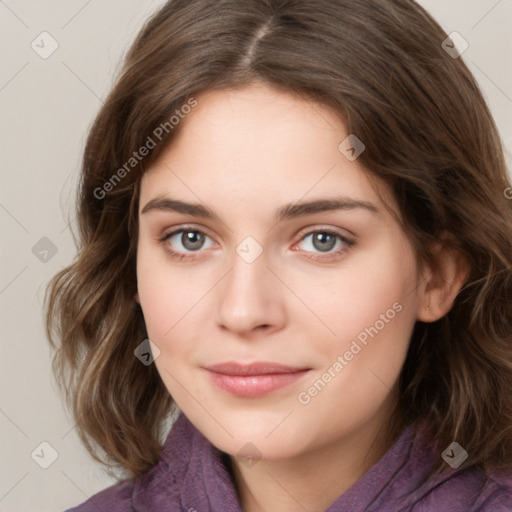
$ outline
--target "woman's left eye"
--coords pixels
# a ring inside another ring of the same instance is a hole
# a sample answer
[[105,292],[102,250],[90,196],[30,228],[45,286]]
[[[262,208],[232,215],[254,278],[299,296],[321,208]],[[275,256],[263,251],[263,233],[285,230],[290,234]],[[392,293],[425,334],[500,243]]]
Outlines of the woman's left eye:
[[[179,257],[180,260],[184,258],[189,258],[191,254],[198,252],[202,249],[206,239],[211,239],[204,231],[196,229],[181,228],[165,235],[160,240],[164,245],[164,249],[174,257]],[[354,241],[336,232],[328,230],[318,230],[308,232],[300,239],[299,244],[312,237],[309,245],[320,252],[311,259],[326,259],[346,252],[355,245]],[[181,244],[183,248],[173,249],[177,244]],[[338,250],[333,250],[339,241]]]
[[[312,236],[310,246],[320,251],[320,254],[316,253],[318,255],[311,258],[319,260],[325,259],[329,259],[335,256],[340,255],[346,252],[355,245],[355,241],[348,238],[336,232],[328,230],[318,230],[307,233],[301,240],[302,242]],[[338,249],[332,252],[332,250],[336,245],[339,240]]]

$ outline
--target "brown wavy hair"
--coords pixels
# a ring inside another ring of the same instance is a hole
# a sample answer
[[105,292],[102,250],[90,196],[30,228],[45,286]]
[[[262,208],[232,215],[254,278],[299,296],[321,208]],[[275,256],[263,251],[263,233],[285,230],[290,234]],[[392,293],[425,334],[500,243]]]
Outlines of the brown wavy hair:
[[[228,89],[261,82],[330,107],[367,146],[359,159],[366,169],[391,186],[399,206],[405,232],[415,247],[419,262],[435,264],[430,245],[447,233],[446,244],[463,254],[471,270],[449,313],[434,323],[416,322],[400,379],[400,399],[392,419],[398,431],[408,424],[426,422],[441,451],[455,440],[470,454],[465,466],[487,471],[512,467],[512,200],[506,200],[510,185],[498,132],[478,85],[461,58],[452,58],[441,46],[447,35],[424,9],[410,0],[170,0],[148,20],[127,53],[117,80],[90,129],[83,157],[77,208],[77,254],[73,262],[52,279],[46,294],[46,333],[54,350],[53,367],[86,448],[97,459],[121,470],[131,478],[142,475],[157,463],[162,445],[163,426],[174,403],[153,365],[145,366],[134,356],[134,350],[147,336],[141,308],[134,300],[136,289],[136,259],[138,196],[141,178],[181,127],[169,125],[169,119],[203,91]],[[144,158],[130,161],[160,125],[161,139]],[[449,469],[440,457],[436,469]]]

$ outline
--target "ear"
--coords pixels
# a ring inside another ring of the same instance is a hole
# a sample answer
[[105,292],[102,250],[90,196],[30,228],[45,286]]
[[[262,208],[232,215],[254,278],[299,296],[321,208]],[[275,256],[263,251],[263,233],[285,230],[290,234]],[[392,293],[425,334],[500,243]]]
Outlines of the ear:
[[458,293],[469,275],[470,266],[465,256],[454,248],[448,247],[440,241],[435,243],[431,249],[436,263],[435,269],[426,263],[423,268],[423,280],[420,285],[417,319],[423,322],[434,322],[446,315],[451,309]]
[[134,299],[136,303],[140,305],[140,300],[138,292],[137,291],[134,295]]

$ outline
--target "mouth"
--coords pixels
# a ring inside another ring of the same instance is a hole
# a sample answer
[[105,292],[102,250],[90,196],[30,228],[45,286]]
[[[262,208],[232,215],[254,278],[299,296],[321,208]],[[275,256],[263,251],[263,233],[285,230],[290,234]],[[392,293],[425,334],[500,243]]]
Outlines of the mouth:
[[246,365],[234,362],[227,362],[203,368],[208,372],[211,381],[216,387],[235,396],[247,398],[253,398],[266,395],[272,392],[296,382],[302,378],[311,371],[311,368],[297,367],[290,366],[269,362],[259,362]]

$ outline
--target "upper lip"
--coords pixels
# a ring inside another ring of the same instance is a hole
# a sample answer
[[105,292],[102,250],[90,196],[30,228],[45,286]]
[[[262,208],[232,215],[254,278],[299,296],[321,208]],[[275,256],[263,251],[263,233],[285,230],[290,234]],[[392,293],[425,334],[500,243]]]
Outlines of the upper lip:
[[293,367],[277,363],[269,362],[257,362],[249,364],[243,364],[236,362],[226,362],[205,367],[208,370],[217,373],[229,375],[234,375],[249,376],[254,375],[277,374],[293,373],[306,370],[309,368]]

